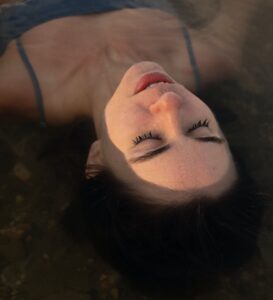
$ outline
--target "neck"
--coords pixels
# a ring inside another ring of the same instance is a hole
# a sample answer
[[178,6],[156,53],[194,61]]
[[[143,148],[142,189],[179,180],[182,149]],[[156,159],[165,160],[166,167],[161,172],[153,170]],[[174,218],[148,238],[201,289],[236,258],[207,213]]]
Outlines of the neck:
[[[86,93],[87,97],[83,98],[82,105],[82,111],[84,116],[88,118],[93,120],[97,132],[98,134],[102,117],[103,117],[105,108],[108,102],[111,98],[126,71],[135,63],[141,61],[141,59],[126,57],[123,55],[119,55],[116,53],[110,47],[104,51],[104,56],[97,65],[95,73],[94,70],[94,66],[89,67],[90,71],[90,76],[87,76],[85,86],[88,87],[85,93]],[[93,82],[90,89],[90,81]]]
[[[81,83],[85,97],[82,98],[82,105],[81,110],[85,117],[92,118],[98,134],[100,122],[107,104],[117,87],[125,72],[135,63],[142,61],[154,61],[160,64],[172,77],[181,82],[183,78],[183,69],[191,69],[186,52],[182,35],[180,22],[173,16],[161,11],[152,10],[153,14],[151,16],[151,9],[145,10],[134,10],[129,14],[124,11],[107,14],[103,24],[103,28],[101,28],[104,38],[100,45],[100,50],[96,58],[95,62],[86,65],[85,77]],[[137,24],[133,27],[129,24]],[[111,30],[114,25],[115,31]],[[135,18],[134,23],[131,18]]]

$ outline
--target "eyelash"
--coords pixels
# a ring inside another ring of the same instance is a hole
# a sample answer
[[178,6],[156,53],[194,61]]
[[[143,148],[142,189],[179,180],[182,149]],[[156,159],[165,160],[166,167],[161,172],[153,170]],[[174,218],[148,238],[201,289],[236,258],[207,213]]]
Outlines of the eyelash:
[[[148,139],[152,139],[159,140],[161,139],[159,135],[157,134],[153,134],[150,130],[150,132],[145,133],[142,135],[138,136],[134,139],[133,140],[134,145],[138,145],[139,144],[145,140]],[[187,133],[189,133],[201,127],[209,127],[209,122],[206,118],[204,121],[199,120],[196,124],[195,122],[192,127],[187,130]]]
[[189,133],[197,129],[197,128],[204,127],[209,127],[209,123],[208,119],[206,119],[203,121],[199,120],[197,123],[193,124],[193,126],[189,129],[188,129],[187,133]]

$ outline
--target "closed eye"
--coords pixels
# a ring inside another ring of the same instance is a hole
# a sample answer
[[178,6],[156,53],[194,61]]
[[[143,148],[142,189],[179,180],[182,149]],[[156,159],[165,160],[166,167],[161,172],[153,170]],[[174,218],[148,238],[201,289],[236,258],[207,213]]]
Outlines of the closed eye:
[[[172,145],[168,144],[161,147],[147,152],[137,157],[131,158],[127,161],[131,164],[139,163],[150,160],[157,156],[161,155],[165,152],[170,150]],[[208,137],[192,138],[196,141],[200,143],[207,143],[224,144],[225,142],[225,140],[219,137],[214,136],[210,136]]]
[[157,134],[155,134],[150,131],[151,132],[148,132],[138,136],[134,139],[133,140],[134,145],[137,145],[144,141],[148,139],[161,140],[161,137]]
[[[151,131],[144,133],[134,138],[132,141],[135,146],[145,141],[146,140],[161,140],[161,139],[160,135],[156,134],[155,134]],[[197,129],[201,127],[209,127],[209,123],[208,119],[204,119],[206,120],[200,120],[192,125],[192,127],[187,130],[187,133],[190,133]]]
[[207,128],[209,127],[209,123],[208,119],[206,119],[203,121],[199,120],[197,123],[193,124],[193,126],[187,130],[187,133],[190,133],[195,130],[201,127],[207,127]]

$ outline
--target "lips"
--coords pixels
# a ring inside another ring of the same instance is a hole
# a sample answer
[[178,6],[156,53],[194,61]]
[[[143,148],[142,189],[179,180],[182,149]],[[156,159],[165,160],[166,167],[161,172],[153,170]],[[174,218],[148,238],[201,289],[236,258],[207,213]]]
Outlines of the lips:
[[149,73],[142,76],[138,82],[134,93],[136,94],[144,90],[150,85],[156,83],[162,82],[169,83],[174,83],[174,81],[169,77],[165,74],[158,72],[152,72],[154,73]]

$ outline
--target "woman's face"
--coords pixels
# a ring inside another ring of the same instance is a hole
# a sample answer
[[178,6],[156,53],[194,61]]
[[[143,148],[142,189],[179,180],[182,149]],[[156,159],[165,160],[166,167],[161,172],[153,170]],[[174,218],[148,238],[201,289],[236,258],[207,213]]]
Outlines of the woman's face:
[[126,72],[111,99],[106,105],[102,128],[100,133],[101,145],[101,152],[104,162],[120,179],[133,185],[144,192],[146,184],[160,187],[169,190],[191,192],[206,191],[212,195],[220,193],[229,187],[237,176],[230,151],[226,140],[212,112],[206,104],[185,88],[170,77],[158,64],[151,62],[143,62],[134,65]]

